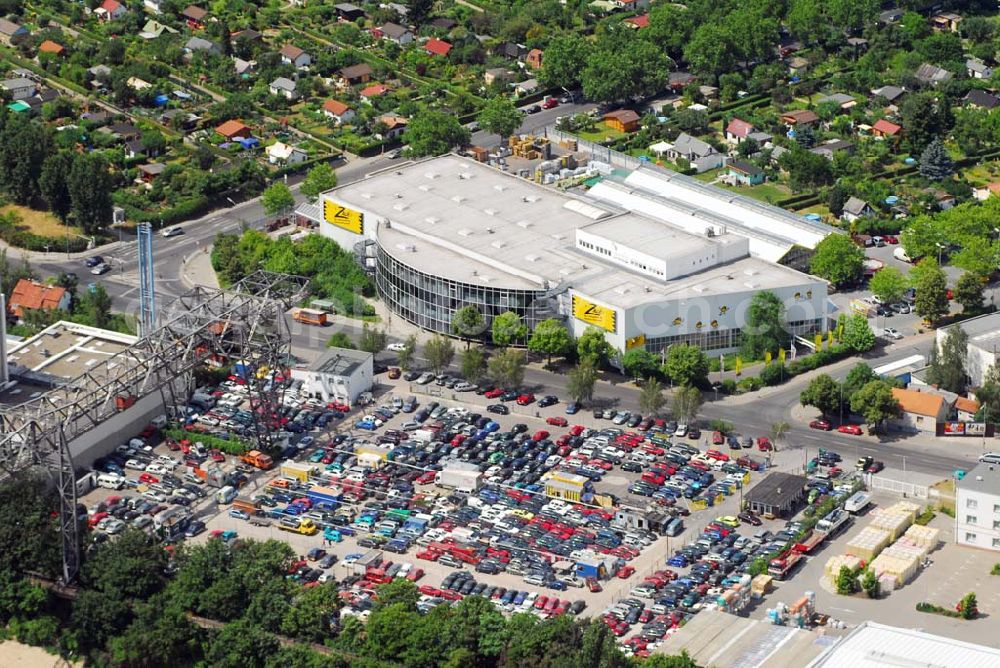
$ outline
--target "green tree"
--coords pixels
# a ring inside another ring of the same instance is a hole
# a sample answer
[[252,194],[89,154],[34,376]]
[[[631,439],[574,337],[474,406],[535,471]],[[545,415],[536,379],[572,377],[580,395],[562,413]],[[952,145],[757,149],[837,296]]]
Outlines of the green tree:
[[778,421],[771,424],[770,429],[770,434],[772,442],[772,446],[775,451],[777,450],[779,444],[783,443],[784,438],[790,429],[789,423],[784,421]]
[[469,347],[462,353],[460,359],[460,365],[462,377],[467,381],[471,383],[476,383],[485,374],[487,367],[486,357],[481,347]]
[[612,350],[605,337],[603,330],[595,326],[588,326],[581,335],[577,338],[577,352],[579,360],[589,360],[595,367],[599,368],[607,362]]
[[415,114],[410,120],[402,140],[409,145],[408,152],[414,156],[426,156],[441,155],[450,151],[453,147],[467,144],[470,139],[470,131],[459,122],[457,116],[445,112],[428,109],[423,109]]
[[650,416],[659,414],[666,404],[667,400],[664,394],[663,384],[657,379],[650,377],[645,382],[640,393],[639,402],[641,412],[645,415]]
[[854,314],[843,318],[843,328],[842,343],[853,351],[860,353],[865,352],[874,347],[876,339],[867,319],[864,315],[858,314]]
[[622,355],[622,365],[625,373],[637,380],[641,378],[648,378],[659,372],[660,360],[659,356],[641,347],[636,347],[628,350]]
[[487,326],[483,316],[476,306],[472,305],[467,305],[455,311],[452,317],[451,324],[451,328],[452,332],[466,342],[467,348],[471,345],[472,339],[480,337],[486,330]]
[[163,135],[158,130],[148,130],[141,133],[140,142],[148,155],[153,156],[157,156],[164,152],[167,148],[167,142]]
[[833,183],[834,177],[831,161],[821,155],[813,153],[797,143],[792,149],[782,154],[779,160],[781,167],[789,172],[789,184],[793,191],[798,192],[815,189]]
[[892,386],[884,380],[873,380],[864,385],[861,389],[854,393],[850,400],[851,411],[860,415],[876,430],[886,420],[899,416],[901,412],[898,402],[892,394]]
[[564,33],[553,38],[546,47],[542,67],[539,73],[540,80],[547,86],[569,90],[579,87],[582,73],[588,62],[592,46],[590,42],[573,33]]
[[816,245],[815,251],[810,263],[810,272],[835,284],[841,285],[857,281],[861,276],[863,271],[864,253],[848,236],[840,234],[830,234]]
[[68,184],[68,177],[72,168],[73,160],[72,154],[65,152],[57,152],[48,156],[43,163],[39,177],[38,184],[41,195],[50,209],[60,220],[65,221],[72,210],[72,202]]
[[360,350],[376,355],[386,349],[388,341],[388,336],[385,329],[376,329],[364,323],[358,346]]
[[403,342],[403,348],[397,352],[397,364],[404,373],[412,368],[417,347],[417,340],[416,335],[412,334]]
[[67,187],[70,197],[72,214],[77,224],[81,226],[86,233],[94,233],[111,222],[113,210],[111,196],[113,185],[107,165],[101,156],[91,153],[75,155],[67,183]]
[[493,355],[488,362],[489,375],[502,387],[513,389],[519,388],[523,383],[526,360],[524,350],[508,348]]
[[998,258],[1000,254],[996,241],[981,236],[969,236],[962,239],[962,248],[951,257],[951,264],[979,276],[989,276],[998,268]]
[[439,334],[435,334],[423,345],[423,352],[432,372],[438,375],[451,364],[455,354],[455,348],[451,341]]
[[102,329],[107,328],[111,320],[111,312],[112,300],[101,283],[96,283],[93,288],[86,290],[78,302],[78,312],[88,325]]
[[678,419],[689,423],[694,421],[700,409],[703,402],[703,397],[701,392],[695,387],[687,385],[682,385],[674,389],[671,403],[674,416]]
[[434,8],[434,0],[406,0],[406,6],[408,10],[406,16],[415,26],[422,26],[428,19]]
[[671,3],[656,3],[649,8],[649,25],[639,32],[640,36],[663,49],[674,59],[680,57],[695,28],[695,18],[692,11],[686,7]]
[[775,352],[786,345],[789,338],[784,328],[785,307],[779,298],[771,291],[762,291],[753,296],[747,311],[746,320],[742,335],[741,351],[745,359],[750,360],[763,359],[765,352]]
[[506,311],[494,317],[492,324],[492,339],[494,344],[501,347],[505,347],[520,341],[524,340],[527,335],[527,328],[520,315],[512,311]]
[[269,186],[261,195],[261,201],[265,214],[270,215],[276,215],[290,210],[294,207],[295,203],[294,197],[289,187],[282,182],[278,181]]
[[694,72],[711,77],[716,77],[735,68],[736,52],[730,32],[718,23],[708,21],[701,24],[693,33],[684,48],[684,58],[690,65]]
[[842,387],[829,374],[822,374],[812,379],[800,395],[800,404],[811,406],[821,411],[824,416],[836,415],[841,406]]
[[405,579],[396,579],[378,586],[377,595],[373,609],[374,613],[390,606],[397,605],[402,606],[407,612],[416,612],[416,605],[421,595],[414,583]]
[[869,598],[875,599],[879,597],[880,591],[879,581],[874,571],[869,567],[864,570],[861,581],[861,588]]
[[351,349],[356,349],[354,342],[345,332],[336,332],[331,335],[327,341],[327,347],[333,347]]
[[12,115],[8,113],[0,124],[0,184],[6,194],[20,204],[28,204],[39,194],[38,181],[42,166],[50,150],[50,141],[48,135],[40,124],[36,123],[23,114]]
[[935,139],[922,151],[919,162],[919,172],[924,178],[934,181],[939,181],[950,177],[954,172],[954,164],[951,158],[940,139]]
[[564,325],[558,319],[550,318],[538,323],[532,332],[528,342],[528,349],[533,352],[546,355],[547,364],[551,363],[552,355],[566,355],[572,348],[572,337]]
[[710,362],[707,356],[698,346],[685,344],[678,344],[670,347],[667,353],[666,360],[663,366],[663,373],[677,385],[702,385],[707,383],[707,378],[710,368]]
[[956,301],[962,305],[963,309],[963,313],[977,313],[983,310],[984,306],[984,289],[983,280],[980,275],[966,271],[958,280],[954,293]]
[[914,311],[927,321],[933,323],[949,312],[946,277],[945,273],[933,258],[927,256],[911,272],[910,277],[916,292],[914,302]]
[[907,288],[907,279],[899,270],[894,267],[887,266],[882,268],[873,275],[869,283],[869,287],[874,295],[878,297],[884,304],[891,304],[899,302],[902,298]]
[[978,608],[976,596],[974,592],[970,592],[963,597],[957,606],[959,614],[963,619],[970,620],[978,617]]
[[485,131],[499,135],[501,139],[501,143],[505,143],[506,138],[515,133],[522,123],[524,114],[509,97],[499,95],[489,99],[477,116],[477,120],[481,128]]
[[840,595],[853,595],[858,589],[857,574],[855,570],[843,564],[838,572],[836,580],[836,592]]
[[271,633],[240,618],[223,626],[206,650],[206,659],[210,665],[220,668],[265,668],[269,658],[279,651],[279,643]]
[[593,54],[588,58],[582,72],[582,82],[583,90],[588,99],[603,102],[615,102],[633,97],[651,94],[663,88],[667,81],[671,63],[660,47],[643,40],[636,40],[632,31],[620,26],[614,26],[599,37],[595,45]]
[[996,422],[1000,420],[1000,365],[994,363],[985,372],[981,386],[976,391],[976,397],[980,402],[981,406],[976,418],[979,420]]
[[333,168],[328,163],[320,163],[312,168],[307,174],[300,186],[300,193],[306,197],[309,202],[316,202],[320,194],[337,186],[337,177]]
[[[654,654],[648,658],[643,660],[642,664],[643,668],[699,668],[697,663],[690,657],[686,650],[682,650],[679,655],[674,655]],[[765,564],[764,572],[766,572],[766,562]]]
[[966,363],[968,351],[968,333],[959,325],[948,329],[939,347],[933,346],[928,361],[927,382],[947,391],[960,394],[964,394],[967,384],[967,374]]
[[850,370],[846,376],[842,386],[844,399],[849,404],[852,397],[865,385],[871,381],[879,379],[871,367],[864,363],[858,363]]
[[567,391],[569,395],[575,402],[582,403],[590,401],[593,397],[594,390],[597,378],[597,371],[594,365],[588,360],[582,360],[568,373],[567,387]]

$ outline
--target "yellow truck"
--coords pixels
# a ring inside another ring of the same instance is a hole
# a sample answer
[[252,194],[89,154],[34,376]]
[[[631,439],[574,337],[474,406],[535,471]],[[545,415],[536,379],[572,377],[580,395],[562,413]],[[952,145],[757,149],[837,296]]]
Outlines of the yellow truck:
[[309,518],[291,517],[283,517],[280,521],[278,525],[280,529],[291,532],[309,536],[315,535],[319,529]]
[[307,482],[311,473],[318,468],[309,464],[293,462],[285,462],[281,464],[280,472],[283,477],[299,480],[301,482]]

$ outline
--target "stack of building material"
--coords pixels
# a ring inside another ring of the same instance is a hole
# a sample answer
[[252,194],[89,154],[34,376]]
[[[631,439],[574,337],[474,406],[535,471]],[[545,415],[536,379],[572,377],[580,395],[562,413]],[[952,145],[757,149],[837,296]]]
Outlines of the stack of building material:
[[932,551],[938,547],[940,541],[939,536],[940,530],[938,529],[914,524],[908,528],[904,536],[908,540],[914,544],[925,547],[927,552]]
[[894,541],[904,533],[913,523],[913,515],[907,512],[891,509],[876,509],[873,513],[873,517],[870,527],[888,532],[890,541]]
[[871,561],[876,556],[888,545],[891,539],[890,532],[871,526],[863,529],[853,538],[849,542],[846,547],[846,553],[857,557],[867,563]]
[[831,580],[835,580],[842,567],[845,566],[852,570],[863,566],[863,560],[856,556],[848,554],[844,555],[833,555],[827,561],[824,568],[824,573],[827,578]]
[[904,547],[898,547],[894,545],[881,553],[871,562],[870,567],[878,577],[883,587],[887,584],[891,585],[891,589],[896,589],[907,583],[916,572],[922,557],[919,553]]

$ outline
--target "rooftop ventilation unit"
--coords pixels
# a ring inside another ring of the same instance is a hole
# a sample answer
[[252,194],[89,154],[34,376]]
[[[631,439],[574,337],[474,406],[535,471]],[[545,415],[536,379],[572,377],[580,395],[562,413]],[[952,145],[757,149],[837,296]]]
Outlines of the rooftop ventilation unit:
[[697,284],[692,287],[693,292],[694,291],[700,293],[707,291],[707,287],[705,285],[701,284]]
[[457,234],[464,237],[468,237],[473,235],[473,231],[467,228],[462,228],[457,231]]
[[424,173],[424,177],[431,180],[435,179],[439,177],[439,173],[429,171]]
[[502,192],[506,190],[507,186],[504,184],[496,184],[493,186],[496,191]]
[[404,194],[397,192],[393,194],[393,197],[396,199],[402,199]]
[[528,203],[532,203],[537,202],[540,198],[536,195],[528,195],[522,197],[522,202]]
[[616,294],[623,295],[627,294],[631,291],[630,290],[627,286],[622,286],[615,288],[614,291]]
[[565,235],[561,233],[555,233],[551,235],[552,238],[558,240],[563,240],[565,239]]
[[418,186],[418,189],[423,192],[429,192],[432,190],[431,186],[430,186],[426,184],[421,184],[423,185]]
[[744,286],[750,289],[756,289],[760,288],[760,283],[756,281],[746,281],[745,283],[744,281]]
[[523,229],[527,229],[533,226],[533,223],[529,221],[525,220],[521,220],[516,223],[517,226],[522,228]]
[[463,202],[465,198],[463,196],[459,195],[455,195],[449,199],[454,202],[457,203],[461,203]]
[[398,203],[393,206],[393,210],[400,212],[405,211],[408,207],[408,205],[404,203]]
[[463,172],[458,175],[460,179],[465,180],[471,179],[473,176],[471,173]]
[[500,249],[505,247],[506,246],[506,242],[502,240],[497,240],[493,242],[492,241],[491,245],[493,248]]
[[424,219],[427,224],[433,225],[437,224],[440,220],[436,217],[432,216],[429,216]]
[[495,233],[495,229],[491,227],[486,227],[485,230],[488,234],[493,234]]
[[529,262],[535,262],[539,260],[540,259],[538,255],[532,254],[530,254],[525,256],[525,260]]
[[410,243],[400,243],[396,244],[396,248],[403,251],[408,252],[416,252],[416,248],[414,244]]
[[748,268],[744,270],[744,274],[748,276],[754,276],[758,274],[759,272],[757,269],[753,268]]
[[484,208],[484,213],[490,216],[495,216],[497,212],[497,210],[493,208],[486,208],[485,210]]

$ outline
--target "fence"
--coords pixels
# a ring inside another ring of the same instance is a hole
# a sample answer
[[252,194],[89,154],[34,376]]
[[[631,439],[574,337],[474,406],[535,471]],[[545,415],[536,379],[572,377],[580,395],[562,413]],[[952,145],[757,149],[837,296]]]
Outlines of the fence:
[[550,127],[545,127],[546,136],[550,136],[560,140],[571,140],[577,142],[578,148],[591,154],[592,159],[607,162],[615,166],[631,170],[642,166],[662,171],[666,173],[673,173],[646,160],[623,153],[617,150],[579,137],[579,136]]
[[884,478],[872,475],[870,478],[869,487],[871,491],[881,491],[899,495],[907,498],[928,499],[930,495],[930,491],[929,487],[912,483]]

